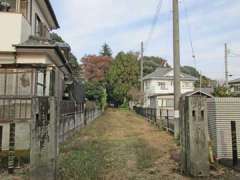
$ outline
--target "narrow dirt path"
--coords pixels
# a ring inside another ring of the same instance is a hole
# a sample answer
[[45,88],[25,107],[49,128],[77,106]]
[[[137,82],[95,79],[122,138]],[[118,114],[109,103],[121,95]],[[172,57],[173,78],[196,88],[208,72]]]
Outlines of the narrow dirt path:
[[[59,179],[66,180],[180,180],[191,179],[180,175],[178,171],[178,165],[171,157],[172,152],[176,152],[178,148],[175,144],[173,137],[165,132],[162,132],[148,123],[141,117],[131,112],[114,109],[108,109],[104,115],[77,134],[61,148],[61,154],[59,160]],[[222,176],[214,179],[232,180],[232,178]]]
[[99,119],[75,136],[70,143],[63,145],[60,161],[60,173],[63,179],[94,179],[115,180],[140,179],[145,180],[156,179],[185,179],[177,173],[176,170],[178,166],[170,157],[171,152],[176,150],[177,148],[172,137],[165,132],[161,132],[156,128],[144,121],[144,119],[132,113],[127,111],[110,109]]

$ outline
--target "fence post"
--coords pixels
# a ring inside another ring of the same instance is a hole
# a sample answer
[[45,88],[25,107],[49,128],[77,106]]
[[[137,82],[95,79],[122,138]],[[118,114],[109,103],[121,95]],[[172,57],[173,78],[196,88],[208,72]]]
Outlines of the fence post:
[[87,109],[84,109],[84,126],[87,126]]
[[160,108],[156,108],[156,122],[158,126],[161,130],[165,127],[163,127],[162,116],[162,112]]
[[208,144],[208,126],[207,103],[207,98],[199,95],[192,96],[182,97],[181,101],[181,132],[181,160],[182,170],[185,174],[195,176],[200,176],[202,177],[209,176],[209,167]]
[[31,123],[31,132],[30,155],[30,173],[31,179],[38,180],[56,180],[56,164],[58,152],[58,135],[59,109],[59,105],[54,97],[52,98],[47,98],[43,97],[41,98],[33,98],[33,102],[32,111],[33,119]]
[[169,119],[169,110],[167,110],[167,117],[166,115],[167,123],[167,131],[168,133],[170,128]]

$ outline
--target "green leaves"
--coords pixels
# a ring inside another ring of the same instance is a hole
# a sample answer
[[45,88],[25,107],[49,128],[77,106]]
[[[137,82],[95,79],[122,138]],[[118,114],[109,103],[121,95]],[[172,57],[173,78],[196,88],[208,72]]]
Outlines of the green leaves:
[[216,97],[229,97],[233,95],[228,91],[230,91],[227,87],[223,86],[219,86],[215,88],[214,91],[213,95]]
[[139,64],[137,58],[137,56],[132,53],[128,53],[120,52],[116,57],[107,75],[108,88],[107,88],[109,96],[109,101],[117,105],[117,106],[121,105],[124,101],[124,100],[128,99],[128,91],[133,87],[139,87],[139,83],[140,69]]
[[89,81],[85,83],[85,93],[88,100],[92,101],[96,101],[99,106],[103,108],[104,107],[106,106],[106,101],[107,97],[106,90],[102,83],[98,82]]
[[109,45],[105,43],[102,47],[102,50],[100,51],[100,55],[105,56],[112,57],[112,51]]

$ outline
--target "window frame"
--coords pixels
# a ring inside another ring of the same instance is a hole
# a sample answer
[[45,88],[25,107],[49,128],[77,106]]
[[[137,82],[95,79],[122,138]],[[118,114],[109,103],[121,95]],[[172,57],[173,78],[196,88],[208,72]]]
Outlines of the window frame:
[[[35,95],[38,96],[46,96],[46,97],[50,96],[54,96],[55,94],[55,71],[53,69],[49,69],[48,68],[44,69],[37,69],[36,72],[36,83],[35,90],[36,88]],[[39,72],[43,73],[43,82],[39,82]],[[42,87],[42,92],[44,92],[40,95],[38,90],[40,86],[41,89]],[[48,77],[48,81],[47,79]]]
[[0,153],[2,151],[3,141],[3,126],[0,126]]
[[[18,0],[19,2],[18,1],[19,5],[19,14],[20,12],[23,16],[24,17],[29,21],[30,21],[29,14],[30,16],[30,1],[28,0]],[[22,7],[22,5],[25,3],[26,8],[25,6],[25,12],[21,11],[23,10]],[[25,13],[27,14],[24,14]]]
[[35,36],[40,37],[41,37],[41,27],[40,27],[42,23],[41,18],[37,15],[39,14],[35,13]]
[[158,82],[158,86],[159,86],[161,90],[167,90],[168,89],[166,85],[168,83],[164,82]]

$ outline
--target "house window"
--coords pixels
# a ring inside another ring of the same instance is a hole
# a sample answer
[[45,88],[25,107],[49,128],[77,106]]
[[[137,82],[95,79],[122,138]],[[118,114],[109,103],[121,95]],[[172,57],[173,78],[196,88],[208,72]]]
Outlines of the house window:
[[37,74],[38,74],[37,79],[37,96],[43,96],[45,95],[46,85],[46,71],[44,70],[39,70]]
[[53,71],[45,70],[39,70],[37,74],[37,96],[53,96],[54,94],[54,73]]
[[30,69],[0,69],[0,95],[10,95],[8,96],[17,95],[30,95],[32,94],[33,82],[33,71]]
[[158,85],[160,88],[160,89],[165,90],[167,89],[166,84],[165,82],[159,82]]
[[0,151],[2,151],[2,143],[3,139],[2,141],[3,135],[3,128],[4,127],[0,126]]
[[174,107],[174,100],[172,99],[166,99],[166,106],[169,107]]
[[240,92],[240,85],[236,86],[234,86],[234,91],[236,92]]
[[192,88],[192,83],[190,82],[184,82],[183,85],[184,88]]
[[27,19],[28,19],[29,9],[29,0],[20,0],[20,13]]
[[43,24],[39,16],[36,14],[35,17],[35,36],[39,37],[43,37],[44,38],[48,36],[49,35],[49,31],[46,25]]
[[145,84],[146,89],[149,89],[150,87],[150,81],[146,81]]
[[165,98],[167,99],[160,99],[159,102],[159,106],[162,107],[174,107],[174,100],[173,99],[169,99]]
[[41,28],[42,30],[41,26],[42,24],[41,20],[37,14],[35,16],[35,35],[40,37],[41,35]]

